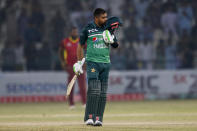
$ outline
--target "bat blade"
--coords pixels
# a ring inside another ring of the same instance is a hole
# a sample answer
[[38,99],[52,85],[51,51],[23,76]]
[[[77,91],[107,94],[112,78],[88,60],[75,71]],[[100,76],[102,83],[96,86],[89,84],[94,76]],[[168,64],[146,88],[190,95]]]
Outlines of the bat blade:
[[77,78],[77,75],[75,75],[70,82],[67,87],[66,97],[68,97],[69,96],[75,82]]
[[[76,73],[75,75],[70,82],[67,87],[66,98],[68,98],[72,89],[75,82],[77,78],[77,77]],[[81,67],[82,67],[85,62],[85,58],[84,58],[80,61],[82,62]]]

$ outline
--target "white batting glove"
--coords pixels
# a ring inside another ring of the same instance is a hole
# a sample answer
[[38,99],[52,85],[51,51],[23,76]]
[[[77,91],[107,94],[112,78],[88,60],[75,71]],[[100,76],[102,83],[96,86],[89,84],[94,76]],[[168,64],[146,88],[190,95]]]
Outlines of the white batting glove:
[[113,44],[114,42],[114,35],[110,35],[112,34],[108,31],[110,30],[105,30],[103,33],[103,38],[105,42],[105,43],[109,44]]
[[83,62],[79,61],[73,65],[73,69],[74,73],[78,75],[83,74],[82,63]]

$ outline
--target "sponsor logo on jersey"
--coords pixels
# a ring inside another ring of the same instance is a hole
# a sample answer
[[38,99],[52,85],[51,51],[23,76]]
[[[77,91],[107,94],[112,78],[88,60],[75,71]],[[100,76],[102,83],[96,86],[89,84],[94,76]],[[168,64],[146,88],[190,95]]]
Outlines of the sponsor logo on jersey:
[[90,33],[99,31],[96,29],[92,29],[87,31]]
[[98,42],[98,38],[96,37],[94,37],[92,38],[93,42]]
[[107,44],[94,44],[93,47],[99,49],[109,48],[105,45]]

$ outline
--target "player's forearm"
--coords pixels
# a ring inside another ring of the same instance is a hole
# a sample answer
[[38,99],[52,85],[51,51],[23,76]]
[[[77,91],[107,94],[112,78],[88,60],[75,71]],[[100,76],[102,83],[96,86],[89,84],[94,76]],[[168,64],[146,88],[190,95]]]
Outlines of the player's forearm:
[[83,48],[84,48],[80,43],[77,48],[77,58],[78,60],[82,60],[84,57],[84,53]]
[[65,62],[64,57],[63,51],[62,48],[59,48],[58,52],[61,63],[64,63]]

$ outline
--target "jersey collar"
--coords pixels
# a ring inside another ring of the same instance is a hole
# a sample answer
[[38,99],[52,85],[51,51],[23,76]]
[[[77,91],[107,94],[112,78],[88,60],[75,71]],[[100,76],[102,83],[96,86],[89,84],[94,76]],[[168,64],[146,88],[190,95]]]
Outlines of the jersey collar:
[[79,41],[79,38],[75,39],[75,40],[71,37],[69,37],[69,41],[72,41],[70,42],[75,43]]
[[94,27],[99,28],[105,28],[105,25],[100,27],[97,25],[96,24],[94,20],[93,23]]

